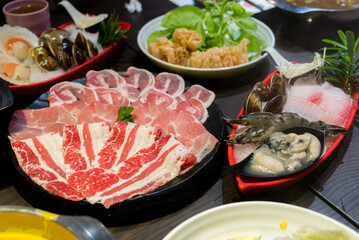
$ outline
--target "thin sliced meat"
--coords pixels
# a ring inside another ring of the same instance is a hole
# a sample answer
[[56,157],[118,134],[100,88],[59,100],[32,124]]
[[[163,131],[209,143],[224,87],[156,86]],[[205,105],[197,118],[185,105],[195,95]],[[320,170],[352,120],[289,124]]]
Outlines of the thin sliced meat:
[[177,100],[169,94],[152,89],[151,89],[147,91],[145,97],[144,95],[141,99],[142,102],[148,102],[148,103],[160,106],[166,109],[169,109],[177,105]]
[[207,89],[200,85],[193,85],[188,89],[180,96],[179,97],[178,101],[180,102],[182,100],[188,100],[191,98],[196,98],[202,101],[205,107],[206,108],[207,108],[211,105],[215,98],[215,93]]
[[143,125],[147,125],[151,122],[156,118],[161,115],[167,111],[168,110],[158,105],[153,104],[148,102],[143,103],[139,100],[135,102],[130,105],[135,108],[134,109],[132,113],[135,123]]
[[83,109],[79,115],[77,119],[77,124],[89,123],[104,122],[108,122],[112,125],[114,124],[118,117],[118,111],[120,107],[116,105],[103,103],[101,102],[93,102]]
[[205,108],[202,101],[194,97],[188,100],[182,101],[177,104],[175,109],[182,111],[181,110],[188,112],[197,118],[201,123],[204,123],[208,117],[208,113],[207,108]]
[[124,76],[125,79],[127,84],[128,96],[131,102],[134,102],[138,100],[144,95],[146,94],[146,91],[153,88],[155,82],[155,78],[152,73],[144,69],[141,69],[133,67],[129,67],[126,72]]
[[66,175],[64,169],[64,162],[61,145],[62,145],[62,136],[58,133],[49,133],[34,138],[13,142],[12,147],[18,160],[20,166],[29,177],[36,183],[52,194],[74,201],[78,201],[83,199],[82,194],[70,187],[66,179]]
[[82,191],[82,176],[84,172],[89,169],[95,157],[99,152],[102,148],[105,142],[109,138],[111,128],[109,123],[105,122],[96,123],[67,126],[64,128],[62,146],[63,150],[64,162],[64,167],[66,174],[66,178],[70,186],[77,191],[80,192]]
[[117,89],[120,91],[126,91],[127,89],[127,85],[125,79],[121,77],[118,73],[110,69],[104,69],[106,70],[96,71],[92,70],[86,73],[86,86],[93,88],[99,88],[97,87],[106,88],[110,88]]
[[151,144],[161,137],[161,131],[152,127],[147,127],[143,125],[120,121],[118,121],[113,127],[110,137],[107,140],[104,146],[97,156],[93,164],[94,167],[100,167],[106,169],[110,169],[116,166],[121,162],[132,156],[134,154],[139,150]]
[[[161,134],[160,130],[151,127],[125,122],[119,121],[114,126],[110,136],[107,140],[102,149],[98,154],[92,165],[92,168],[85,172],[83,176],[83,192],[84,196],[88,197],[92,196],[98,192],[104,190],[107,186],[103,181],[110,183],[111,181],[111,174],[103,178],[102,173],[115,168],[127,159],[131,157],[140,150],[151,145],[160,138]],[[98,184],[93,182],[95,177]]]
[[198,161],[199,161],[213,150],[218,141],[212,134],[208,132],[198,119],[191,114],[184,111],[174,110],[169,110],[155,119],[150,125],[157,128],[161,128],[166,134],[173,134],[191,153],[195,155]]
[[118,89],[110,88],[96,87],[98,88],[94,88],[94,92],[95,91],[97,95],[98,101],[109,104],[111,104],[119,106],[127,106],[129,105],[129,101],[128,96],[126,91],[119,91]]
[[73,82],[60,82],[50,88],[50,92],[48,96],[48,100],[50,104],[50,106],[54,106],[64,104],[69,104],[73,103],[77,101],[83,101],[87,104],[89,104],[95,101],[97,101],[97,96],[95,91],[94,90],[79,83]]
[[181,96],[184,90],[185,84],[185,83],[182,77],[176,74],[166,72],[162,72],[155,77],[155,80],[154,89],[164,93],[166,93],[170,95],[175,98]]
[[[168,135],[167,137],[158,140],[148,147],[140,150],[134,156],[129,158],[124,161],[117,167],[108,171],[104,170],[101,174],[94,177],[88,182],[96,185],[100,184],[105,187],[104,190],[97,192],[86,199],[92,203],[101,202],[107,209],[114,204],[119,203],[134,196],[141,195],[152,191],[178,176],[179,172],[194,165],[196,161],[195,156],[189,153],[186,148],[182,145],[172,136]],[[106,181],[110,179],[112,181]]]
[[12,141],[16,141],[31,138],[52,132],[62,132],[64,126],[68,125],[72,125],[76,123],[76,118],[68,111],[62,106],[56,106],[40,109],[30,109],[18,110],[13,113],[9,126],[9,133],[11,137]]

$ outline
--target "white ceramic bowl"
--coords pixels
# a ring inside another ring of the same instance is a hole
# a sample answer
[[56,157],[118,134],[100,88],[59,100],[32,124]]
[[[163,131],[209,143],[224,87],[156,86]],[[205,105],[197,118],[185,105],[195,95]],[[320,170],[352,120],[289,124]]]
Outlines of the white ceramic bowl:
[[[230,67],[220,68],[194,68],[181,66],[169,63],[161,60],[153,56],[148,52],[147,47],[147,40],[151,33],[157,30],[162,29],[161,24],[162,18],[165,16],[160,16],[145,24],[141,29],[138,35],[137,40],[139,47],[144,54],[152,61],[157,65],[168,71],[177,73],[181,75],[199,79],[216,79],[226,77],[234,76],[247,70],[251,68],[257,64],[267,56],[266,53],[259,57],[247,63]],[[273,47],[275,43],[275,37],[273,33],[269,27],[262,22],[256,19],[254,19],[258,24],[258,28],[257,32],[267,41],[269,47]]]
[[[248,234],[257,234],[262,235],[261,240],[272,240],[278,237],[286,237],[290,236],[300,228],[305,227],[313,227],[323,230],[341,230],[347,232],[352,239],[359,239],[359,234],[346,226],[326,216],[304,208],[292,205],[274,202],[258,201],[253,201],[249,202],[243,202],[228,204],[205,211],[194,216],[185,221],[172,230],[169,234],[165,236],[163,240],[225,240],[229,238],[239,237]],[[287,221],[287,229],[281,229],[279,224],[283,221]]]

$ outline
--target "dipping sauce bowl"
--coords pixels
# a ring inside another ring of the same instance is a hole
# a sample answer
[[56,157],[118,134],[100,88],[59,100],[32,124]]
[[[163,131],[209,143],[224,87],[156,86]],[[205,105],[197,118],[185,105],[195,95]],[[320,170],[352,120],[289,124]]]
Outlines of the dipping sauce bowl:
[[47,1],[43,0],[16,0],[11,2],[10,2],[3,7],[3,11],[7,24],[11,26],[19,26],[24,27],[28,29],[37,35],[40,35],[42,32],[51,28],[50,18],[49,5]]

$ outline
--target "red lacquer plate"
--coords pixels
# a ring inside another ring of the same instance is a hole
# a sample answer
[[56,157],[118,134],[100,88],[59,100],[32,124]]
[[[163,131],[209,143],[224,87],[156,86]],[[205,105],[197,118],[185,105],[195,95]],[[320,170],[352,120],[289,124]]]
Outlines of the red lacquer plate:
[[[76,67],[57,77],[44,81],[30,84],[22,85],[11,85],[9,86],[15,98],[23,98],[35,96],[47,91],[49,88],[57,83],[64,81],[70,81],[84,76],[90,70],[98,69],[102,65],[110,59],[124,44],[126,39],[122,39],[115,42],[102,52],[93,58],[87,61],[81,65]],[[121,30],[128,30],[131,28],[131,24],[126,22],[119,22]],[[64,28],[74,22],[70,21],[58,27],[59,28]]]
[[[305,170],[286,178],[270,181],[250,181],[239,175],[235,175],[235,178],[238,184],[238,187],[241,192],[247,194],[251,194],[259,192],[281,189],[297,182],[306,176],[319,166],[333,151],[343,139],[344,135],[341,135],[336,139],[332,145],[323,155],[317,162]],[[347,128],[348,130],[354,118],[356,112],[358,101],[353,101],[352,107],[350,111],[348,119],[345,125],[346,130]],[[233,165],[236,163],[234,155],[234,150],[233,146],[229,145],[228,148],[228,152],[229,164]],[[275,71],[268,76],[263,82],[269,86],[270,78],[278,71]],[[232,130],[232,134],[233,134],[238,125],[234,125]],[[244,114],[243,107],[238,116],[242,115]],[[359,95],[359,94],[356,92],[354,96],[357,100]],[[233,135],[229,138],[232,139]]]

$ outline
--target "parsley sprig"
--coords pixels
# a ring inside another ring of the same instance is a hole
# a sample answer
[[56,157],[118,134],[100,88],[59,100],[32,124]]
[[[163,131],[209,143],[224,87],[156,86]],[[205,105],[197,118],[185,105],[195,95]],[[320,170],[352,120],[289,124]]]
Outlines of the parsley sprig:
[[331,54],[327,54],[325,57],[325,62],[324,66],[317,68],[322,71],[322,75],[324,75],[324,79],[330,82],[339,87],[348,94],[351,95],[354,87],[355,89],[359,84],[359,38],[355,39],[353,32],[348,30],[344,33],[342,30],[338,30],[337,32],[341,41],[342,42],[338,42],[333,40],[325,39],[321,40],[324,42],[333,45],[325,49],[329,52],[334,52]]
[[127,38],[126,34],[127,30],[122,30],[120,29],[121,27],[118,21],[119,17],[116,13],[117,12],[112,12],[114,13],[111,13],[107,21],[105,20],[101,22],[100,27],[98,41],[98,43],[102,45],[103,46],[108,46],[112,44],[114,42],[124,38]]
[[134,119],[132,115],[131,116],[131,112],[135,109],[132,107],[131,107],[124,106],[120,108],[118,112],[118,117],[116,121],[119,121],[130,122],[134,123]]

